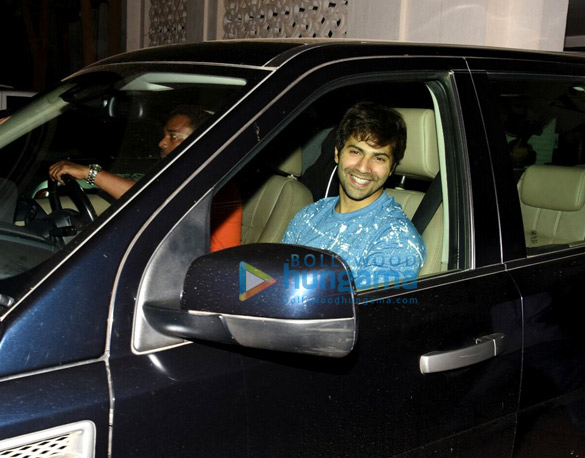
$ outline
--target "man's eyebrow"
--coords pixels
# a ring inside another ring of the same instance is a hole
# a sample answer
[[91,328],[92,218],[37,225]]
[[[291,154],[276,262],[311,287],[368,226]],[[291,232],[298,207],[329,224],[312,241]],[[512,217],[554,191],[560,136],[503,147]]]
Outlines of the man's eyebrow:
[[166,129],[167,132],[173,134],[179,134],[181,135],[188,136],[191,134],[184,133],[182,132],[178,129]]
[[[392,155],[390,151],[390,153],[383,151],[374,151],[372,154],[376,156],[382,156],[391,157]],[[360,151],[361,152],[363,152],[366,151],[362,148],[354,144],[348,144],[347,147],[353,148]]]

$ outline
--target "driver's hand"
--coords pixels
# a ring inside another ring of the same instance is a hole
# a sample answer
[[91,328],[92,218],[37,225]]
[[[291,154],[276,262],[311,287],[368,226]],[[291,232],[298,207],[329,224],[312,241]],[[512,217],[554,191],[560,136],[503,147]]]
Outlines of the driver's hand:
[[63,160],[65,161],[60,161],[50,166],[49,171],[49,176],[53,181],[57,181],[62,184],[63,184],[62,176],[67,174],[76,179],[87,179],[89,172],[89,167],[81,165],[69,161]]

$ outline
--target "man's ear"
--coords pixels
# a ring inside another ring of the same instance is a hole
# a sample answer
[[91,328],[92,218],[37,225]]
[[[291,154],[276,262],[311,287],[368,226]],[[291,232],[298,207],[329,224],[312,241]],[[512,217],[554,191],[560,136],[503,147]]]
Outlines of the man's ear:
[[340,163],[339,162],[339,157],[338,157],[339,155],[337,147],[335,147],[334,152],[334,159],[336,164]]

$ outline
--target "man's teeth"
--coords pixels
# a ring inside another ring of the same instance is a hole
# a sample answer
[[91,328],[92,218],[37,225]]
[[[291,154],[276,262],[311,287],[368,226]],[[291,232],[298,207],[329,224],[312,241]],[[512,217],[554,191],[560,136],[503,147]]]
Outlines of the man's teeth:
[[359,184],[365,184],[369,182],[369,180],[365,179],[355,176],[353,176],[354,180]]

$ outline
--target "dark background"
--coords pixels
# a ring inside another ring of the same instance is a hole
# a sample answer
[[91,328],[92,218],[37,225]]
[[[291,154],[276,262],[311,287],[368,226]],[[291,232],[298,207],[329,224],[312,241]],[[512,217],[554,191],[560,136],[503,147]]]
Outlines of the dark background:
[[20,90],[42,90],[55,84],[61,79],[86,65],[109,55],[116,54],[123,50],[121,7],[121,0],[0,0],[0,53],[2,60],[0,67],[0,85],[8,85]]

